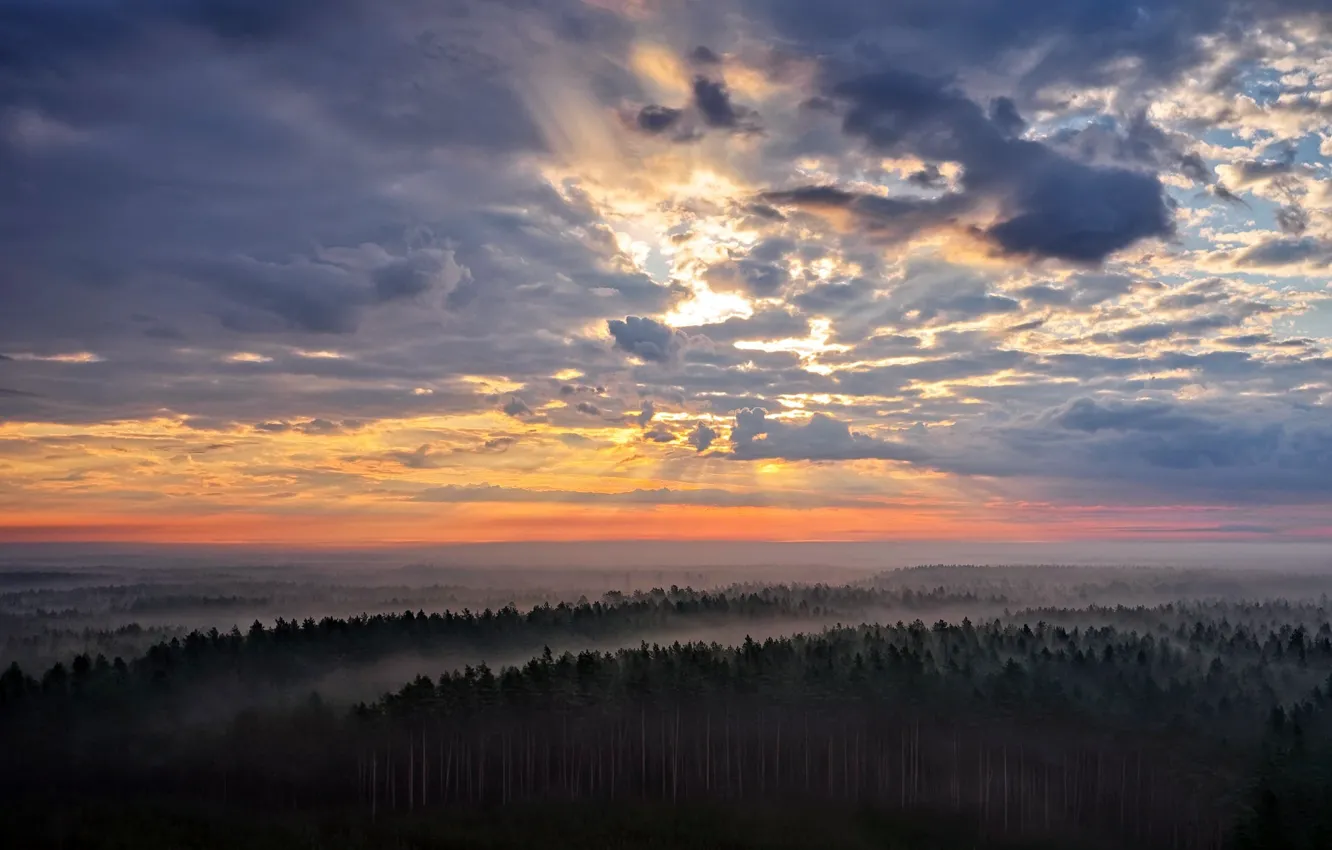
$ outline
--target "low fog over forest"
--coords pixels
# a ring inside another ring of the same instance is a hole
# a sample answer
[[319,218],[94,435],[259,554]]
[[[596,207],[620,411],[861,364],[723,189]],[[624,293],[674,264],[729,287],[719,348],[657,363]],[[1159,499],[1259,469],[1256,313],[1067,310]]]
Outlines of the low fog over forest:
[[1332,746],[1332,577],[1309,556],[1252,565],[921,565],[878,568],[849,561],[812,568],[789,549],[769,567],[734,558],[712,567],[668,567],[654,553],[627,567],[355,561],[354,556],[173,564],[171,552],[134,560],[35,550],[10,552],[0,572],[0,773],[6,817],[26,846],[121,847],[226,846],[519,846],[775,846],[1239,848],[1327,846]]

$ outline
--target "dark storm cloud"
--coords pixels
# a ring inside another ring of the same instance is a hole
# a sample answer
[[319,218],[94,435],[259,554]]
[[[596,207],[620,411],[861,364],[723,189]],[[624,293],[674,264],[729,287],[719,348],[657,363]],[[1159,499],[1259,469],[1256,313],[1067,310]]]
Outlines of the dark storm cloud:
[[627,316],[624,320],[616,319],[608,321],[607,328],[614,341],[614,347],[645,361],[661,363],[670,360],[679,353],[686,339],[684,334],[653,319],[636,316]]
[[741,119],[742,115],[731,102],[730,96],[725,84],[702,76],[696,76],[692,86],[694,103],[705,123],[709,126],[730,129],[736,128]]
[[[635,120],[638,130],[651,135],[665,135],[669,133],[675,142],[696,142],[707,128],[738,133],[751,133],[759,131],[758,116],[754,110],[735,104],[727,87],[723,81],[700,74],[694,77],[691,86],[691,110],[687,113],[685,108],[667,106],[659,104],[648,104],[640,109]],[[695,59],[697,64],[707,65],[712,63]]]
[[719,435],[717,431],[705,424],[700,422],[695,427],[689,434],[687,439],[689,443],[700,453],[708,450]]
[[1020,115],[1016,105],[1012,99],[1007,97],[999,97],[990,102],[989,116],[991,121],[1000,132],[1009,137],[1021,136],[1027,127],[1027,123]]
[[989,116],[975,103],[942,81],[903,71],[886,71],[836,84],[831,92],[848,106],[842,125],[845,133],[863,139],[871,148],[887,153],[915,155],[934,162],[955,161],[963,165],[961,199],[969,206],[985,198],[1000,203],[1003,218],[984,233],[1004,253],[1059,258],[1079,262],[1098,262],[1110,254],[1146,237],[1165,237],[1173,233],[1173,218],[1156,177],[1127,169],[1085,165],[1060,154],[1041,143],[1012,137],[1012,116]]
[[692,62],[702,65],[716,65],[721,64],[722,58],[711,49],[705,45],[699,45],[690,52],[689,57]]
[[633,419],[636,424],[640,427],[645,428],[651,423],[656,414],[656,409],[654,404],[649,399],[641,404],[639,413]]
[[637,118],[638,127],[646,132],[654,134],[663,133],[675,127],[680,121],[683,116],[683,110],[652,104],[643,107],[639,112]]
[[921,188],[934,189],[946,187],[947,181],[937,165],[931,163],[907,176],[908,182]]
[[459,272],[450,255],[439,252],[420,251],[409,257],[391,260],[378,268],[372,273],[377,300],[384,302],[417,296],[438,288],[450,288],[458,282]]
[[505,414],[515,418],[521,418],[531,416],[533,412],[527,403],[522,399],[515,396],[502,405],[501,409]]

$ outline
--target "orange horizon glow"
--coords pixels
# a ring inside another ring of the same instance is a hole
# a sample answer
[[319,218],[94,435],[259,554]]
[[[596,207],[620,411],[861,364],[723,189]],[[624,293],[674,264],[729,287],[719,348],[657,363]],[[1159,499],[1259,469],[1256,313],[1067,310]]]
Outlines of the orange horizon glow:
[[[546,505],[539,507],[479,503],[455,506],[434,516],[422,512],[405,515],[345,512],[276,514],[249,512],[154,516],[115,513],[80,518],[57,514],[12,514],[0,520],[0,544],[37,543],[114,543],[212,545],[279,545],[301,549],[508,542],[587,542],[625,540],[776,542],[932,541],[983,542],[1069,542],[1105,540],[1262,540],[1268,536],[1257,531],[1233,530],[1188,517],[1188,508],[1165,512],[1139,509],[1132,530],[1126,533],[1120,512],[1054,511],[1020,520],[996,510],[990,518],[891,508],[793,508],[690,506],[597,507]],[[1332,527],[1313,523],[1287,532],[1285,539],[1317,540],[1332,537]]]

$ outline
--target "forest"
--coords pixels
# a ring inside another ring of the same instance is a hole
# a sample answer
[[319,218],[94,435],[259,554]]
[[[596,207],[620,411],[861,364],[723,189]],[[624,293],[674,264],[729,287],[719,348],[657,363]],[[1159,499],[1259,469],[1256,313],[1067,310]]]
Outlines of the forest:
[[[121,599],[101,627],[62,635],[74,650],[63,660],[26,667],[12,651],[34,637],[8,635],[0,691],[0,812],[24,846],[520,847],[540,838],[547,846],[886,847],[1324,848],[1332,845],[1332,580],[1316,573],[1118,568],[931,566],[872,574],[839,586],[753,580],[710,587],[618,587],[570,601],[555,593],[536,603],[226,623],[254,590],[232,584],[186,599],[173,586],[95,584],[58,591],[12,587],[3,600],[10,617],[44,616],[38,602],[55,596],[76,613],[81,600]],[[200,599],[242,599],[214,605],[216,625],[155,632],[133,624],[136,614],[206,610]],[[340,670],[367,681],[384,665],[395,672],[420,667],[381,692],[329,678]],[[106,657],[114,635],[139,628],[137,651]],[[360,599],[413,591],[360,589]]]

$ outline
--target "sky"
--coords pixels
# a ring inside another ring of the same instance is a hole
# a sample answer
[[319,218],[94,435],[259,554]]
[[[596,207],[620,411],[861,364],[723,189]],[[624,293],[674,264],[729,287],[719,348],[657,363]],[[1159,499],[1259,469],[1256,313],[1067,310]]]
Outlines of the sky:
[[242,543],[289,546],[580,540],[1320,541],[1332,535],[1332,10],[1324,0],[6,0],[0,21],[0,542]]

